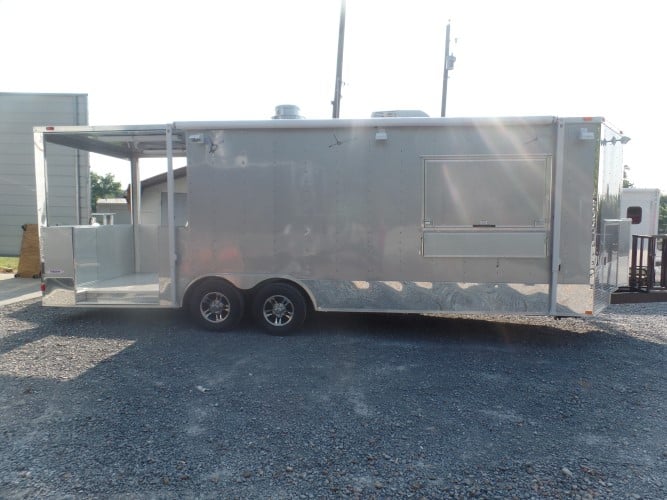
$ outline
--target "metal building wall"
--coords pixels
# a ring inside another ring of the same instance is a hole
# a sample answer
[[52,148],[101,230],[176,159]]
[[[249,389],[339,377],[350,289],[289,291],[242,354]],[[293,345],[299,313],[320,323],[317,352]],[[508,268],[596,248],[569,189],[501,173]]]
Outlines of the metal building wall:
[[[87,94],[0,93],[0,255],[19,255],[22,235],[21,225],[37,222],[36,210],[33,127],[44,125],[88,125]],[[64,224],[83,223],[89,218],[89,154],[51,145],[47,153],[50,184],[49,201],[50,215]],[[75,192],[77,176],[83,193],[77,203]]]

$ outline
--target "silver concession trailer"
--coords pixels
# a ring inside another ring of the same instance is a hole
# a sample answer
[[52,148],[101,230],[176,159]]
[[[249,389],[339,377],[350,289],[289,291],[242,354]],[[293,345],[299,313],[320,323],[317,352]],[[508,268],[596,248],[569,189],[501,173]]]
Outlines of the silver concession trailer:
[[[309,310],[415,313],[480,313],[564,316],[592,315],[604,309],[618,285],[627,284],[629,219],[619,219],[623,137],[600,118],[517,117],[501,118],[459,118],[397,117],[354,120],[281,119],[261,121],[181,122],[157,126],[81,127],[35,127],[38,218],[41,242],[43,306],[187,308],[202,326],[218,330],[233,329],[246,310],[271,333],[286,333],[301,325]],[[97,226],[52,224],[49,219],[47,158],[52,144],[128,160],[131,177],[131,223]],[[163,158],[166,175],[163,198],[164,224],[143,224],[141,218],[140,165],[143,158]],[[178,209],[187,212],[176,217],[173,166],[174,157],[187,157],[187,202]]]

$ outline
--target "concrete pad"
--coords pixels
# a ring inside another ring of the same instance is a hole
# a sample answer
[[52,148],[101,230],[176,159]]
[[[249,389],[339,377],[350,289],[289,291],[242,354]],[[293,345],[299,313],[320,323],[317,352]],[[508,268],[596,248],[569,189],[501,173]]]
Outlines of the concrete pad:
[[0,306],[8,305],[14,303],[41,297],[40,285],[42,280],[33,278],[15,278],[13,273],[0,273]]

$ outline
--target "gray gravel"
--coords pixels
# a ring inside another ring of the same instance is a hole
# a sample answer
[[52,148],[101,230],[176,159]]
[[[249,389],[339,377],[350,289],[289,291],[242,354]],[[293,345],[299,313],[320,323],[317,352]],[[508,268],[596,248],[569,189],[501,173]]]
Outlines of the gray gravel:
[[534,319],[355,315],[317,315],[292,337],[271,337],[244,323],[238,331],[220,334],[197,330],[180,311],[48,310],[32,300],[0,309],[0,498],[118,498],[319,498],[330,497],[387,498],[667,498],[667,304],[614,306],[594,321]]

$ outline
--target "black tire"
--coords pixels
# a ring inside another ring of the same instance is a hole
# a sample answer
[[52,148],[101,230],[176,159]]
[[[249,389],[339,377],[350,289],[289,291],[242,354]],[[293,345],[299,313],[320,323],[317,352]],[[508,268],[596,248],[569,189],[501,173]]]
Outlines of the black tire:
[[189,312],[199,325],[209,330],[218,331],[226,331],[235,327],[241,319],[243,314],[243,297],[238,289],[226,282],[219,280],[209,280],[198,286],[190,297],[189,306]]
[[307,316],[307,304],[301,292],[295,286],[285,283],[272,283],[263,286],[256,292],[253,302],[252,310],[256,323],[268,332],[274,335],[286,335],[301,327]]

